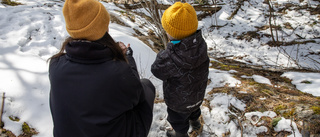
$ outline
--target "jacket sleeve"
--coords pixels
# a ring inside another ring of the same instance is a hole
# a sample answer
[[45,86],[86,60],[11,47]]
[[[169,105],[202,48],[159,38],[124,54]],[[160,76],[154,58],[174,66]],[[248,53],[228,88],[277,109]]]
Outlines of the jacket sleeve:
[[128,49],[128,52],[126,53],[126,57],[128,61],[128,63],[134,74],[137,78],[141,78],[139,76],[139,72],[138,74],[136,63],[132,55],[133,55],[133,51],[130,46]]
[[120,79],[119,83],[120,83],[118,88],[122,90],[120,91],[124,91],[123,101],[124,99],[125,101],[123,102],[130,103],[128,102],[132,103],[131,109],[132,108],[139,104],[139,102],[143,102],[145,100],[144,95],[143,88],[139,77],[137,77],[137,71],[134,71],[136,70],[132,68],[131,64],[126,64],[125,70],[122,73],[121,77],[119,77]]
[[[128,63],[131,69],[134,76],[141,82],[140,79],[136,64],[135,59],[133,57],[133,51],[131,47],[129,47],[127,51],[126,55],[128,62]],[[140,88],[138,87],[133,89],[141,92],[138,93],[140,93],[139,98],[139,102],[143,102],[145,100],[145,96],[143,90],[142,92],[143,88]]]
[[159,52],[154,63],[153,63],[151,67],[151,71],[155,77],[156,77],[164,81],[172,77],[177,77],[179,75],[178,70],[178,68],[174,63],[170,57],[170,55],[169,50],[164,50]]

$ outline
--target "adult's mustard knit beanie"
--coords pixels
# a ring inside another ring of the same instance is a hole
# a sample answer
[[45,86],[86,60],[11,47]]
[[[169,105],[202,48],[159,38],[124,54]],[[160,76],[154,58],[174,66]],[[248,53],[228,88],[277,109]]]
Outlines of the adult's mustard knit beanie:
[[190,4],[186,3],[176,2],[171,6],[167,9],[165,11],[163,14],[161,21],[164,29],[168,34],[174,38],[178,39],[182,39],[189,36],[194,33],[195,33],[198,27],[198,22],[197,15],[195,10]]
[[99,2],[96,0],[66,0],[63,9],[63,13],[65,20],[66,24],[66,28],[71,37],[75,39],[84,39],[92,41],[98,40],[98,39],[102,38],[108,29],[108,27],[110,20],[110,16],[103,4]]

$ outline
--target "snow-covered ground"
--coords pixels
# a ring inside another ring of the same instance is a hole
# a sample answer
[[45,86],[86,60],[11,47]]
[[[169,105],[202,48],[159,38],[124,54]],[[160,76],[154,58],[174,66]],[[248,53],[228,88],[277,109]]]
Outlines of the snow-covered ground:
[[[320,64],[315,62],[320,62],[320,56],[319,58],[320,50],[319,46],[320,38],[316,39],[316,43],[309,43],[302,46],[297,44],[295,45],[279,47],[270,47],[265,44],[271,40],[271,34],[270,29],[267,29],[254,33],[260,27],[269,25],[269,9],[268,5],[264,3],[264,0],[247,1],[246,0],[232,20],[227,20],[235,10],[236,4],[237,1],[229,0],[224,0],[221,3],[227,4],[217,13],[211,18],[206,18],[201,21],[204,32],[207,42],[213,50],[211,52],[214,57],[226,57],[230,56],[231,59],[235,59],[239,61],[259,65],[264,65],[280,67],[303,67],[317,69],[319,70]],[[320,30],[319,17],[316,15],[310,15],[310,13],[307,9],[303,10],[294,10],[294,7],[293,7],[283,11],[286,14],[277,13],[274,21],[272,18],[272,24],[276,26],[279,25],[282,29],[277,31],[279,41],[290,42],[294,40],[299,41],[309,40],[320,36]],[[297,0],[274,0],[276,1],[271,1],[274,9],[278,10],[285,7],[278,4],[293,3],[301,6],[309,4],[312,8],[318,6],[320,2],[308,1],[307,0],[300,2]],[[242,35],[251,30],[254,34],[255,39],[250,39],[249,35]],[[213,25],[224,26],[218,29],[212,28]],[[289,24],[293,28],[287,27],[286,29],[285,24]],[[274,35],[276,36],[275,30],[273,30]],[[299,35],[304,38],[299,39]],[[287,58],[289,54],[292,58]]]
[[[2,119],[5,124],[4,128],[10,130],[16,135],[22,134],[21,125],[26,122],[40,133],[35,136],[44,137],[51,137],[53,127],[49,107],[49,93],[48,68],[47,59],[58,51],[61,44],[68,35],[65,29],[65,25],[62,10],[63,3],[58,1],[48,0],[18,0],[25,5],[13,7],[0,4],[0,93],[5,92],[5,104],[4,113]],[[239,12],[235,19],[231,21],[225,20],[233,11],[226,6],[216,14],[218,25],[229,24],[221,29],[215,29],[211,31],[208,26],[214,24],[216,18],[207,18],[200,22],[199,28],[203,28],[204,36],[208,44],[208,48],[213,48],[212,53],[220,53],[215,56],[229,55],[238,56],[243,56],[243,61],[250,61],[254,64],[267,65],[281,65],[285,67],[289,64],[294,67],[294,63],[288,59],[285,55],[280,54],[278,58],[278,49],[260,45],[263,41],[245,41],[237,40],[232,37],[225,39],[230,34],[241,34],[244,30],[252,29],[258,24],[265,24],[265,19],[260,16],[261,12],[266,12],[259,10],[267,7],[260,0],[256,1],[258,7],[249,6],[253,4],[246,3]],[[111,3],[103,3],[110,13],[122,17],[130,27],[126,27],[111,23],[110,25],[110,34],[118,41],[122,41],[126,44],[130,43],[134,51],[134,54],[141,77],[150,78],[157,88],[157,92],[160,99],[163,98],[162,91],[162,83],[151,74],[150,67],[157,54],[146,45],[138,39],[132,36],[134,32],[133,28],[141,29],[138,25],[127,19],[115,10],[122,10]],[[220,93],[217,94],[207,95],[204,97],[210,100],[210,105],[213,109],[202,106],[202,113],[205,123],[204,128],[203,137],[210,137],[212,132],[221,137],[223,133],[230,132],[230,136],[240,136],[240,131],[234,122],[227,122],[230,118],[227,114],[233,114],[227,109],[231,104],[240,110],[245,110],[245,104],[231,95]],[[282,75],[294,80],[291,82],[296,85],[299,90],[319,96],[320,78],[320,73],[308,73],[288,72]],[[210,69],[209,77],[214,81],[208,85],[207,92],[216,87],[221,87],[228,83],[232,87],[242,83],[233,77],[234,71],[223,71],[214,69]],[[154,119],[149,136],[154,137],[165,136],[165,131],[160,130],[160,126],[168,126],[166,108],[165,103],[159,103],[154,105]],[[319,23],[311,28],[305,25],[303,29],[297,29],[296,33],[307,38],[318,34],[320,30]],[[288,12],[288,16],[292,16],[297,21],[291,23],[294,27],[295,23],[312,21],[314,17],[310,15],[301,16],[306,13],[297,14],[292,11]],[[299,47],[299,56],[312,50],[314,52],[320,52],[320,46],[316,47],[317,43],[312,43]],[[265,127],[262,126],[258,127],[247,127],[244,132],[246,136],[254,136],[258,133],[266,131]],[[290,127],[290,120],[283,118],[275,128],[279,130],[293,131]],[[245,116],[255,115],[260,116],[276,117],[275,112],[249,112]],[[301,66],[315,68],[310,60],[301,57],[299,61],[301,61]],[[261,83],[271,84],[268,79],[257,75],[253,75],[254,80]],[[13,121],[9,119],[10,116],[19,117],[21,121]],[[290,53],[296,53],[297,46],[288,46],[294,51]],[[320,60],[318,56],[310,55],[309,57],[315,60]],[[294,125],[296,137],[301,135]],[[245,22],[248,18],[252,18],[253,22]],[[244,23],[236,27],[232,27],[232,24],[239,24]],[[250,16],[245,16],[247,12],[251,12]],[[288,37],[288,41],[293,38]],[[260,39],[267,40],[265,37]],[[301,81],[309,81],[308,83]],[[309,33],[311,31],[315,33]]]

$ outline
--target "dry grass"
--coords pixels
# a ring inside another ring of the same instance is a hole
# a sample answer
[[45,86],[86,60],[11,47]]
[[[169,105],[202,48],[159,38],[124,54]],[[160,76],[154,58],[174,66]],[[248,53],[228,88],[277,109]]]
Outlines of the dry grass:
[[[281,76],[284,72],[277,72],[250,68],[241,66],[243,64],[234,65],[232,64],[226,65],[223,63],[219,63],[212,61],[211,63],[211,67],[216,69],[227,70],[230,68],[238,72],[232,74],[235,78],[241,81],[241,84],[236,87],[228,87],[227,85],[223,87],[215,88],[208,92],[209,96],[216,93],[226,93],[235,96],[246,104],[246,112],[258,111],[262,112],[267,111],[273,111],[277,113],[279,117],[284,117],[288,119],[292,119],[293,118],[296,122],[309,120],[308,125],[309,123],[308,130],[311,134],[319,134],[320,129],[314,128],[320,126],[320,120],[315,120],[309,121],[314,117],[319,118],[320,107],[320,98],[307,93],[302,92],[295,88],[295,86],[291,84],[291,80],[287,78]],[[289,133],[283,132],[274,132],[270,125],[272,120],[267,118],[261,118],[264,122],[264,126],[268,127],[269,131],[265,133],[261,133],[257,136],[276,136],[289,135]],[[250,76],[255,75],[260,75],[265,77],[269,79],[273,85],[263,84],[256,82],[251,78],[241,78],[242,75]],[[298,117],[298,115],[302,113],[301,110],[297,112],[297,106],[305,106],[304,111],[309,110],[313,110],[315,113],[312,115],[305,118]],[[210,109],[210,100],[205,100],[203,105]],[[247,93],[239,93],[239,91],[244,91]],[[301,125],[298,125],[299,129],[302,129]]]

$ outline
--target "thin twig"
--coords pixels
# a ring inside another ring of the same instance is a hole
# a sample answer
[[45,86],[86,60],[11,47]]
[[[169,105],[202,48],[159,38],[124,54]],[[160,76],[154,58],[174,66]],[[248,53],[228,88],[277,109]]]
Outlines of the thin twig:
[[[218,9],[215,9],[215,13],[213,14],[215,14],[215,18],[216,24],[214,24],[218,26],[217,15],[216,16],[217,10]],[[217,6],[217,2],[218,1],[214,0],[215,6],[216,8]]]
[[274,37],[273,33],[272,20],[273,13],[272,12],[273,9],[272,8],[270,0],[268,0],[269,12],[270,16],[269,17],[269,23],[271,34],[272,39],[274,43],[274,45],[278,46],[278,44]]
[[[1,109],[0,116],[0,123],[2,123],[2,118],[4,106],[5,100],[5,92],[3,92],[2,101]],[[1,125],[0,128],[1,129],[2,129]]]
[[[163,45],[164,45],[164,48],[166,48],[166,43],[167,45],[168,39],[166,33],[163,28],[162,28],[160,15],[162,15],[161,7],[157,5],[159,5],[156,0],[152,0],[152,1],[147,3],[147,1],[145,0],[141,0],[140,2],[142,7],[150,14],[151,18],[153,23],[147,21],[148,24],[152,26],[152,28],[156,34],[161,40]],[[155,26],[155,27],[152,25],[150,24],[154,24]],[[144,3],[146,4],[143,4]]]
[[295,134],[295,132],[292,124],[293,118],[291,115],[291,121],[290,125],[292,129],[294,137],[296,137]]

